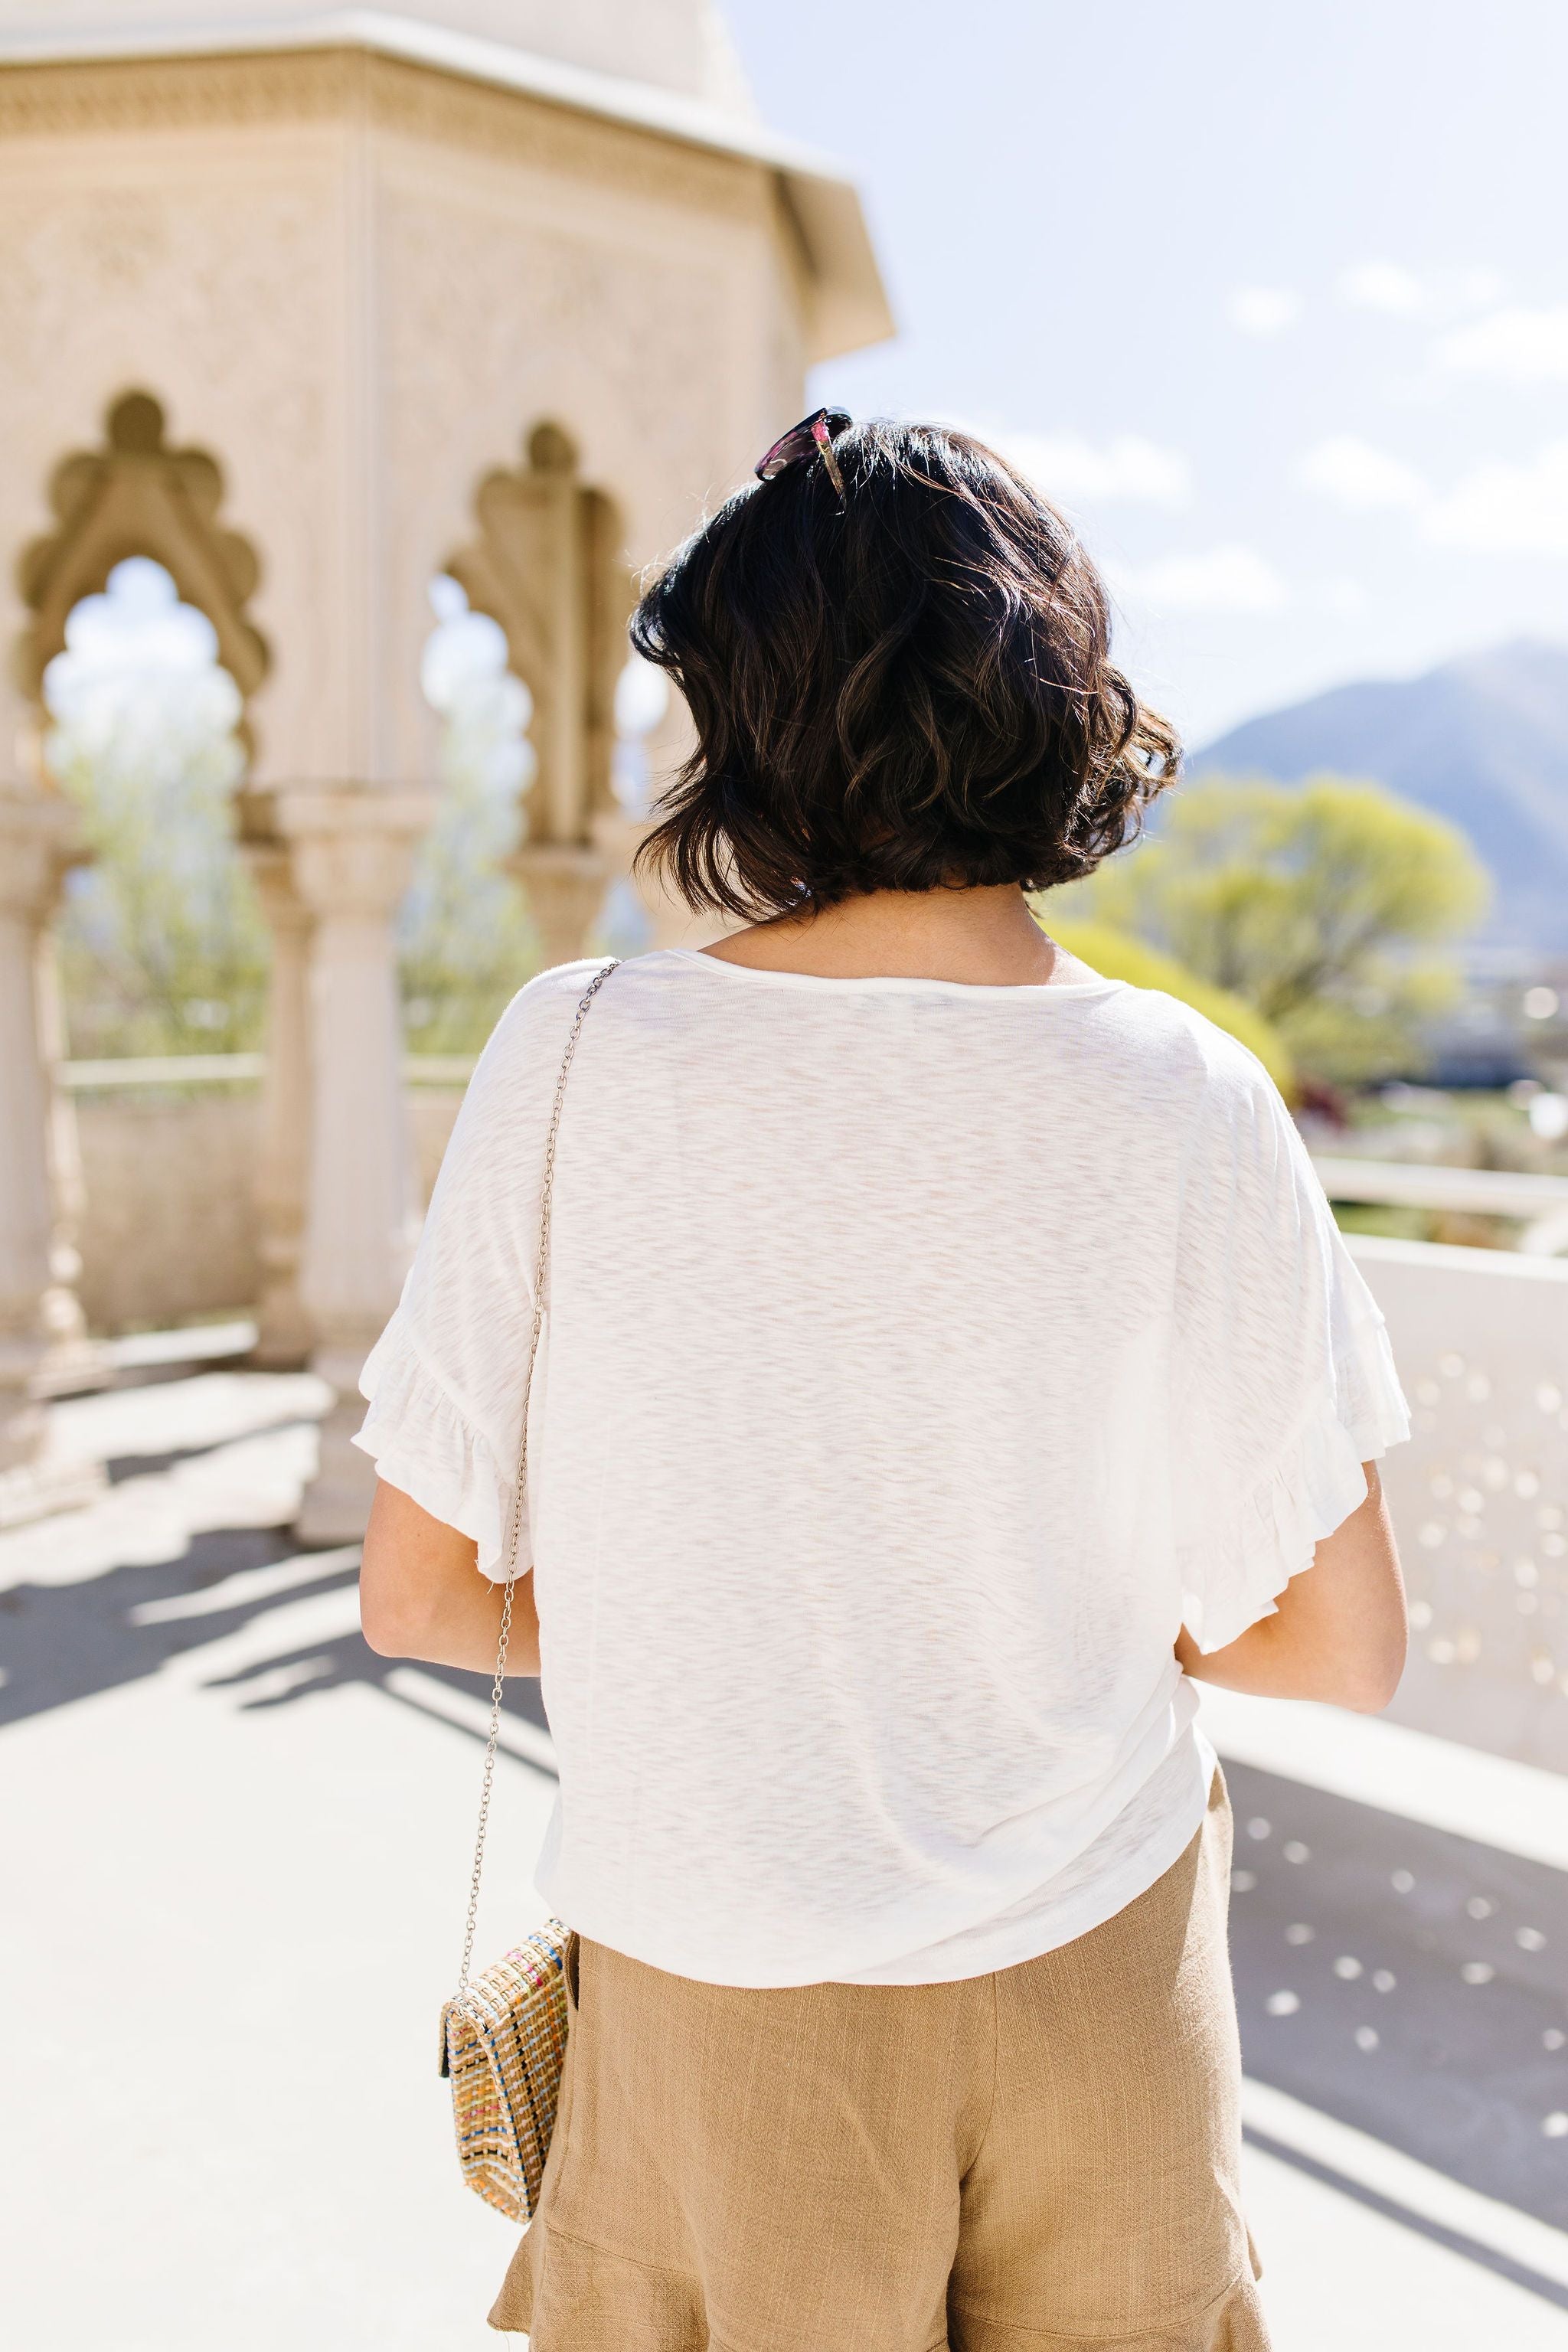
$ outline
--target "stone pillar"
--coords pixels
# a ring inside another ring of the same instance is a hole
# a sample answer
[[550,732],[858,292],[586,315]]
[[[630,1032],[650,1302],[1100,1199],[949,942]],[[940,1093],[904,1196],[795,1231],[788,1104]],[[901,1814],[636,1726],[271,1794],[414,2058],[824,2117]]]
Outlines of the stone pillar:
[[268,1369],[292,1369],[308,1361],[315,1335],[300,1293],[300,1265],[308,1197],[310,1108],[309,960],[312,919],[294,883],[289,849],[280,843],[251,840],[244,849],[270,934],[271,952],[266,1074],[261,1099],[261,1139],[256,1192],[261,1272],[255,1362]]
[[588,573],[584,495],[575,476],[576,452],[565,435],[548,424],[536,429],[530,441],[532,511],[531,556],[548,614],[542,648],[530,678],[535,703],[531,734],[538,754],[538,772],[531,795],[530,822],[543,843],[574,844],[590,799],[585,723],[590,670]]
[[[649,919],[649,945],[654,949],[702,947],[738,927],[733,919],[709,911],[695,912],[675,895],[662,877],[645,869],[637,870],[633,878],[636,893]],[[636,851],[651,828],[651,819],[621,818],[596,819],[595,835],[608,846],[614,841],[614,876],[632,875]]]
[[648,945],[653,949],[704,946],[736,927],[732,919],[708,912],[695,913],[675,896],[658,877],[634,869],[635,854],[651,828],[652,819],[617,812],[596,814],[592,824],[594,841],[605,862],[607,887],[633,877],[636,895],[649,920]]
[[336,785],[289,785],[267,793],[272,836],[287,845],[292,885],[310,923],[308,951],[310,1114],[300,1290],[316,1338],[310,1363],[335,1392],[322,1429],[320,1471],[305,1497],[296,1528],[305,1542],[342,1542],[362,1534],[374,1486],[374,1465],[349,1443],[363,1414],[356,1381],[365,1355],[395,1306],[417,1234],[418,1213],[402,1080],[403,1045],[392,919],[409,881],[416,844],[435,815],[436,795],[421,792]]
[[[617,872],[631,872],[635,850],[657,821],[658,798],[693,749],[695,739],[685,702],[672,692],[657,719],[640,732],[647,761],[647,813],[628,811],[616,817],[602,814],[595,822],[595,835],[605,841],[613,831],[618,841]],[[708,910],[697,913],[677,897],[661,877],[643,869],[635,874],[635,887],[650,921],[651,944],[655,949],[704,946],[738,927],[734,919]]]
[[528,842],[502,862],[524,890],[548,966],[583,957],[614,873],[614,861],[598,845]]
[[43,1301],[43,1319],[47,1346],[34,1381],[36,1394],[64,1395],[101,1386],[109,1374],[109,1360],[101,1342],[90,1339],[76,1288],[81,1271],[79,1240],[87,1208],[75,1101],[58,1081],[58,1067],[67,1056],[67,1027],[57,950],[52,929],[44,929],[37,943],[36,991],[42,1062],[49,1085],[47,1146],[53,1211],[50,1258],[51,1279]]
[[80,1309],[68,1286],[76,1263],[69,1233],[61,1230],[57,1185],[68,1131],[57,1126],[51,1045],[47,1038],[49,925],[66,871],[81,855],[74,807],[54,793],[19,786],[0,786],[0,1524],[86,1497],[101,1480],[101,1473],[79,1467],[68,1477],[51,1474],[42,1458],[44,1426],[37,1398],[57,1385],[61,1370],[84,1372],[89,1349],[83,1337]]

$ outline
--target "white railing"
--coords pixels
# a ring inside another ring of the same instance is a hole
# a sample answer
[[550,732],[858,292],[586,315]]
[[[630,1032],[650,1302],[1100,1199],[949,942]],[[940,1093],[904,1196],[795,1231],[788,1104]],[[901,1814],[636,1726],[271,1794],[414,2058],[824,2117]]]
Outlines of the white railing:
[[265,1055],[257,1053],[104,1058],[67,1061],[58,1066],[59,1083],[71,1092],[179,1085],[218,1085],[258,1081],[265,1074]]
[[[58,1066],[58,1082],[70,1093],[140,1087],[199,1087],[258,1083],[266,1074],[266,1056],[260,1052],[68,1060]],[[466,1086],[474,1069],[476,1056],[408,1055],[403,1062],[404,1076],[410,1085]]]
[[1426,1164],[1398,1163],[1361,1157],[1314,1155],[1314,1165],[1331,1202],[1423,1208],[1502,1216],[1519,1220],[1523,1227],[1517,1246],[1526,1255],[1551,1256],[1568,1250],[1568,1177]]
[[[1331,1200],[1348,1203],[1388,1205],[1502,1216],[1519,1221],[1521,1231],[1515,1245],[1527,1256],[1568,1255],[1568,1177],[1388,1161],[1346,1155],[1314,1154],[1314,1163]],[[254,1085],[265,1076],[266,1055],[254,1053],[69,1060],[59,1066],[59,1082],[72,1093]],[[404,1056],[404,1079],[415,1087],[464,1087],[472,1075],[475,1056],[412,1054]]]

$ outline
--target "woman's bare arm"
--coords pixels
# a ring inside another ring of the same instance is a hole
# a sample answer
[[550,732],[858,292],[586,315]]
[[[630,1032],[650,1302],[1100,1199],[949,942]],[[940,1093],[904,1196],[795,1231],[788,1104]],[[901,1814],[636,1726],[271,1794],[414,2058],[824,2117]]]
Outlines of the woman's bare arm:
[[[376,1653],[492,1675],[496,1658],[504,1588],[486,1581],[478,1571],[475,1541],[427,1513],[400,1490],[378,1479],[363,1552],[360,1578],[361,1622],[366,1641]],[[508,1654],[508,1675],[536,1675],[540,1671],[539,1629],[531,1573],[516,1580]]]
[[1359,1711],[1375,1712],[1389,1704],[1404,1669],[1407,1635],[1405,1594],[1396,1548],[1375,1465],[1367,1464],[1367,1498],[1339,1528],[1317,1545],[1312,1569],[1293,1578],[1278,1598],[1277,1612],[1262,1619],[1224,1648],[1204,1655],[1184,1628],[1176,1643],[1176,1658],[1189,1676],[1239,1691],[1329,1702]]

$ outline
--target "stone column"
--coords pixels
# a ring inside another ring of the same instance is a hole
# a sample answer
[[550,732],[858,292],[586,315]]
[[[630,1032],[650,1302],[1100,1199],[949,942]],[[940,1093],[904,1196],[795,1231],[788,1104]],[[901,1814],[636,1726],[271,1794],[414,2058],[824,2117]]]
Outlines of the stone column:
[[300,1509],[297,1532],[307,1542],[350,1541],[363,1532],[374,1485],[374,1465],[349,1443],[363,1414],[356,1383],[365,1355],[395,1306],[417,1234],[418,1213],[402,1079],[403,1045],[392,919],[410,878],[415,849],[437,811],[433,793],[336,785],[289,785],[268,793],[273,835],[287,844],[293,887],[310,919],[308,1010],[310,1075],[310,1122],[300,1288],[315,1336],[311,1364],[333,1390],[334,1401],[322,1425],[321,1465]]
[[597,845],[528,842],[501,862],[522,887],[549,966],[582,957],[613,876],[613,859]]
[[309,959],[312,918],[295,886],[289,850],[282,843],[249,839],[244,849],[270,934],[271,949],[266,1074],[261,1098],[261,1134],[256,1192],[261,1277],[255,1362],[268,1369],[292,1369],[309,1360],[314,1334],[299,1286],[308,1193],[310,1110]]
[[[616,871],[630,873],[636,849],[656,821],[658,797],[691,751],[695,740],[686,704],[672,692],[658,718],[641,733],[648,764],[647,787],[649,813],[626,812],[616,818],[602,814],[595,822],[595,831],[604,839],[616,831],[620,845]],[[644,869],[636,874],[635,887],[650,921],[652,947],[702,947],[737,927],[734,919],[710,911],[695,912],[675,895],[662,877]]]
[[51,1280],[42,1305],[47,1347],[34,1382],[36,1394],[67,1395],[103,1385],[110,1372],[109,1358],[102,1343],[89,1338],[77,1289],[82,1269],[79,1243],[87,1206],[75,1100],[58,1081],[58,1066],[67,1058],[67,1026],[56,940],[50,928],[38,936],[36,986],[42,1061],[49,1088],[47,1137],[53,1217],[50,1254]]
[[[636,895],[649,920],[648,946],[657,948],[704,946],[736,927],[732,919],[708,913],[695,914],[658,877],[639,870],[634,881]],[[596,814],[592,824],[594,841],[604,860],[607,887],[632,877],[635,854],[651,828],[652,818],[616,812]]]
[[[634,877],[637,895],[650,921],[649,945],[654,949],[701,947],[738,927],[733,919],[706,910],[696,913],[676,896],[660,876],[640,868]],[[607,818],[595,819],[595,834],[607,846],[614,842],[614,876],[631,875],[636,851],[651,828],[651,819]]]
[[80,1468],[62,1482],[42,1461],[43,1419],[37,1399],[58,1383],[52,1376],[90,1352],[83,1338],[80,1311],[68,1283],[77,1265],[69,1234],[62,1231],[57,1184],[68,1133],[58,1132],[51,1046],[46,1037],[48,928],[66,872],[82,855],[74,807],[57,793],[15,785],[0,787],[0,1524],[54,1508],[93,1491],[102,1475]]

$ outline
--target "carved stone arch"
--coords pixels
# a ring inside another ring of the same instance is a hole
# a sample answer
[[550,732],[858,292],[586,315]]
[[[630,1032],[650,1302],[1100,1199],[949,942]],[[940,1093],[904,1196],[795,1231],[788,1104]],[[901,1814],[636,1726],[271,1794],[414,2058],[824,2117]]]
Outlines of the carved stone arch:
[[512,667],[529,688],[535,707],[530,730],[539,765],[526,805],[527,840],[534,847],[579,848],[591,843],[595,819],[616,808],[612,787],[615,686],[626,656],[625,628],[636,597],[624,554],[624,527],[614,500],[581,479],[577,446],[563,426],[546,419],[526,436],[522,466],[492,471],[480,481],[474,501],[479,536],[454,555],[447,568],[464,589],[471,607],[495,619],[506,635]]
[[[45,668],[64,646],[68,616],[84,596],[103,591],[114,565],[131,555],[149,556],[168,570],[183,601],[203,612],[216,632],[219,659],[247,700],[268,673],[269,648],[244,610],[259,579],[259,562],[248,540],[218,522],[225,484],[217,462],[203,449],[167,446],[163,409],[151,394],[134,389],[119,396],[108,410],[103,446],[65,457],[53,473],[49,495],[58,528],[26,546],[18,563],[19,589],[30,616],[15,650],[19,686],[35,701],[41,699]],[[248,727],[241,734],[250,749]]]

